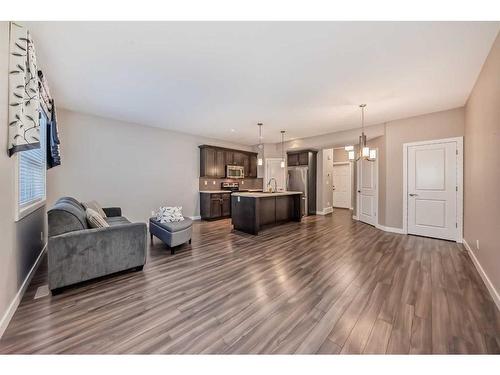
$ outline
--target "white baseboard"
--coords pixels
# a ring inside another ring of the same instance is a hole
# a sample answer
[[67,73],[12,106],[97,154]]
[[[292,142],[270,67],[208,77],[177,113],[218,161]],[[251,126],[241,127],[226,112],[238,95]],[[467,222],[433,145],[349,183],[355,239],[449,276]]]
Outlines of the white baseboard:
[[325,215],[329,214],[333,212],[333,207],[328,207],[326,208],[321,211],[316,211],[316,214],[319,215]]
[[46,249],[47,244],[45,244],[37,258],[34,264],[28,273],[21,286],[0,321],[0,338],[2,337],[11,319],[18,307],[26,290],[30,283],[32,278],[38,267],[41,259]]
[[500,310],[500,295],[492,283],[476,257],[470,246],[464,238],[463,241],[464,246],[468,252],[473,263],[475,267],[480,275],[488,290],[490,294],[498,309]]
[[381,230],[388,232],[400,234],[406,234],[402,228],[390,227],[377,224],[375,227]]
[[191,217],[187,217],[190,218],[192,220],[201,220],[201,216],[189,216]]

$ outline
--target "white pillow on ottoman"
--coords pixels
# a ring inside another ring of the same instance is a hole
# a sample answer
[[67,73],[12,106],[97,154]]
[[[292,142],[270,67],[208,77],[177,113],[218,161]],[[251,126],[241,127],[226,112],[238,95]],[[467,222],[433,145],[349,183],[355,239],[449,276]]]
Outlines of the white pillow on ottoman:
[[173,222],[177,222],[185,220],[182,214],[182,207],[160,207],[157,213],[156,214],[156,220],[161,223]]

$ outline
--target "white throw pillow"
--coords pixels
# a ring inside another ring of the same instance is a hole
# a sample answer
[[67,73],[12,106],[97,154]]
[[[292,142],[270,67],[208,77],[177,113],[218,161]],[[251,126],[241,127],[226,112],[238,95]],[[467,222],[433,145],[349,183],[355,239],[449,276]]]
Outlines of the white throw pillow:
[[109,227],[109,225],[99,213],[94,210],[90,208],[86,208],[86,217],[89,224],[91,228],[98,228]]
[[156,214],[156,220],[160,222],[160,223],[175,222],[183,221],[184,219],[183,215],[182,214],[182,207],[160,207]]
[[92,201],[86,202],[82,202],[82,204],[85,209],[89,209],[89,208],[96,212],[103,218],[107,217],[107,216],[101,206],[97,201],[93,200]]

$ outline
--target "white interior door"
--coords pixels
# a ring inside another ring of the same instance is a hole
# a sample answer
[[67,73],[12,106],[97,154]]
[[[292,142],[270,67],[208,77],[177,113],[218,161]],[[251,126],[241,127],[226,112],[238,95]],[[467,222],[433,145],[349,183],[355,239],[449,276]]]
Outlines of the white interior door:
[[412,146],[408,146],[407,165],[407,181],[408,233],[425,236],[453,240],[457,240],[458,229],[457,216],[457,197],[458,193],[457,172],[457,142],[446,142]]
[[378,196],[378,188],[377,184],[378,178],[378,161],[369,161],[362,159],[357,162],[357,206],[358,218],[359,220],[372,225],[377,225]]
[[[286,168],[281,168],[281,158],[267,158],[265,161],[266,168],[265,173],[264,190],[266,190],[267,184],[271,178],[275,178],[277,183],[277,190],[282,191],[286,190]],[[274,182],[272,186],[274,189]]]
[[334,164],[333,167],[333,207],[344,208],[350,208],[351,204],[350,191],[351,187],[350,164]]

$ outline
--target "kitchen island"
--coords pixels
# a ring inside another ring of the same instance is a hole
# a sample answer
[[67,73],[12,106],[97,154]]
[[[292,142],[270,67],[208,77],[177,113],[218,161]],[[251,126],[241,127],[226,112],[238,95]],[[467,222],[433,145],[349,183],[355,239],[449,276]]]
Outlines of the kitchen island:
[[292,191],[284,191],[275,193],[259,192],[249,192],[233,193],[231,197],[231,216],[234,229],[244,232],[256,235],[263,227],[275,225],[291,221],[301,221],[301,202],[302,192]]

